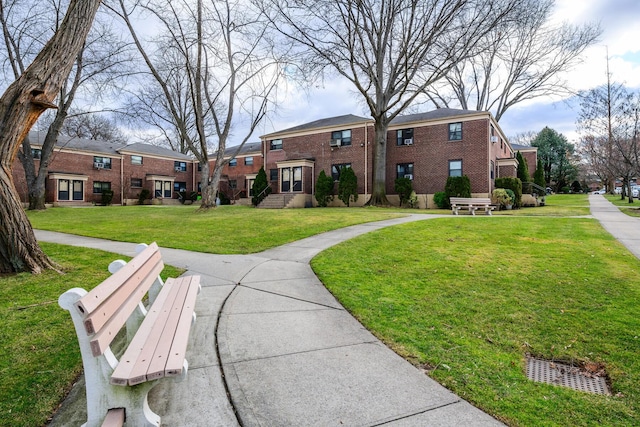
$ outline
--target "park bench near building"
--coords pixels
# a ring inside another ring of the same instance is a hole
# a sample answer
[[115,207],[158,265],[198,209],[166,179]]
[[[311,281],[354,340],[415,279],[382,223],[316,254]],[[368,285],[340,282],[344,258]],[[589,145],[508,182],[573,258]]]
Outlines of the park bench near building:
[[[126,421],[127,426],[160,426],[160,416],[152,412],[147,403],[147,394],[162,377],[174,377],[181,381],[187,376],[188,364],[185,357],[191,324],[195,321],[195,301],[200,289],[200,276],[187,276],[174,279],[170,278],[163,284],[159,275],[164,266],[157,243],[147,245],[138,245],[136,256],[127,263],[121,260],[114,261],[108,266],[112,275],[89,292],[79,288],[70,289],[59,297],[59,305],[70,312],[75,327],[83,362],[86,385],[88,427],[104,425],[121,426]],[[121,329],[126,330],[124,351],[118,360],[112,349],[112,342]],[[144,296],[148,294],[148,303],[145,309]]]
[[492,210],[494,210],[496,206],[491,206],[491,198],[471,198],[451,197],[450,201],[452,212],[453,214],[458,215],[458,211],[461,209],[467,209],[471,214],[475,216],[475,211],[479,209],[483,209],[487,215],[491,215]]

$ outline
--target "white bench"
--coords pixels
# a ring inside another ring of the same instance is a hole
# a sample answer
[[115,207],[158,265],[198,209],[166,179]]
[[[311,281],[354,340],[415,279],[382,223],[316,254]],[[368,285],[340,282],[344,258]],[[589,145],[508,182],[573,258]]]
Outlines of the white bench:
[[[158,246],[153,242],[150,246],[139,245],[137,249],[138,254],[128,263],[118,260],[111,263],[108,268],[112,275],[89,292],[79,288],[70,289],[59,297],[59,305],[70,312],[75,327],[83,362],[86,383],[87,413],[88,419],[85,425],[90,427],[103,425],[116,426],[126,423],[130,426],[160,426],[160,416],[151,411],[147,402],[147,394],[160,378],[167,377],[185,378],[189,367],[185,357],[191,324],[195,321],[195,301],[200,289],[200,276],[189,276],[168,280],[163,284],[159,275],[164,266]],[[122,327],[126,328],[125,350],[118,360],[112,351],[110,345]],[[148,304],[146,309],[141,301],[148,292]]]
[[471,198],[451,197],[450,201],[452,212],[453,214],[458,215],[458,211],[461,209],[468,209],[471,214],[475,216],[475,211],[479,209],[483,209],[487,215],[492,215],[492,211],[496,207],[491,205],[491,198]]

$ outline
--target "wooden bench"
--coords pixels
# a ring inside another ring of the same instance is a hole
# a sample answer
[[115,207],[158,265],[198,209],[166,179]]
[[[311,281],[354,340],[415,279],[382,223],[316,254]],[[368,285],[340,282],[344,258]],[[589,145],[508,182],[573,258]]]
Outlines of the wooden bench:
[[[132,426],[160,426],[160,416],[152,412],[147,403],[147,394],[160,378],[167,377],[185,378],[189,367],[185,357],[191,324],[195,321],[194,308],[197,294],[200,290],[200,276],[189,276],[168,280],[163,284],[159,275],[164,266],[158,246],[154,242],[148,246],[140,244],[137,249],[138,254],[128,263],[118,260],[111,263],[108,268],[112,275],[89,292],[79,288],[70,289],[59,297],[59,305],[70,312],[75,327],[83,362],[86,382],[87,412],[88,419],[85,425],[90,427],[104,425],[116,426],[126,424]],[[124,326],[126,332],[124,351],[118,360],[111,348],[113,340]],[[147,309],[143,304],[143,298],[148,294]]]
[[479,209],[483,209],[487,215],[492,215],[492,210],[494,210],[496,206],[491,206],[491,198],[471,198],[451,197],[450,202],[453,214],[458,215],[458,211],[461,209],[468,209],[471,214],[475,216],[475,211]]

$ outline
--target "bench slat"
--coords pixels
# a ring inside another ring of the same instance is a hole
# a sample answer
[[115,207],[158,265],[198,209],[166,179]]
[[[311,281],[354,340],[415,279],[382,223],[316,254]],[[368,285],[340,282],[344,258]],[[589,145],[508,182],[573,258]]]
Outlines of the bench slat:
[[[154,266],[150,273],[143,279],[140,285],[133,294],[129,295],[123,303],[118,311],[113,314],[109,319],[92,338],[90,342],[92,353],[97,356],[103,353],[126,322],[129,317],[138,305],[151,285],[156,279],[158,275],[163,269],[163,265],[159,264]],[[87,321],[84,322],[86,327]]]
[[159,254],[158,245],[154,242],[141,252],[122,268],[114,274],[103,281],[100,285],[91,291],[79,301],[75,304],[82,315],[87,315],[91,313],[98,307],[120,286],[123,279],[131,275],[151,258],[157,251]]
[[188,294],[186,295],[184,307],[179,322],[174,340],[167,361],[165,369],[165,376],[176,376],[182,373],[184,359],[185,359],[190,330],[192,323],[196,300],[200,286],[200,276],[188,276],[181,279],[190,282],[185,286],[189,286]]
[[[177,337],[176,333],[181,317],[189,289],[189,285],[190,281],[174,280],[173,286],[178,287],[178,293],[167,317],[167,321],[162,332],[164,339],[160,340],[157,345],[154,353],[146,373],[147,380],[151,380],[161,378],[165,376],[166,365],[170,354],[173,343]],[[189,310],[185,310],[187,313]]]
[[94,309],[91,313],[86,316],[84,323],[88,334],[92,334],[98,332],[121,308],[126,300],[128,300],[134,294],[138,300],[142,299],[157,277],[164,267],[159,251],[146,263],[142,265],[128,277],[121,277],[120,287],[104,298],[102,304]]
[[115,408],[109,410],[101,426],[102,427],[120,427],[124,425],[125,417],[125,408]]
[[136,334],[130,343],[127,349],[120,359],[118,365],[112,374],[110,382],[115,385],[134,385],[146,381],[146,374],[156,348],[157,344],[161,337],[162,331],[167,320],[167,316],[179,289],[179,288],[165,283]]

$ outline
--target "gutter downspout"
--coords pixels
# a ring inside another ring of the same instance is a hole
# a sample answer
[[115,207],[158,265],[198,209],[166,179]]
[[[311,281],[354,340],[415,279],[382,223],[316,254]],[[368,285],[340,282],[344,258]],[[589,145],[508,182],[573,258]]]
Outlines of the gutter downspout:
[[368,191],[368,123],[365,122],[364,126],[365,128],[365,139],[364,143],[365,147],[364,154],[364,190],[364,198],[367,199]]
[[124,206],[124,157],[121,153],[121,161],[120,182],[121,186],[120,190],[121,196],[121,205]]

